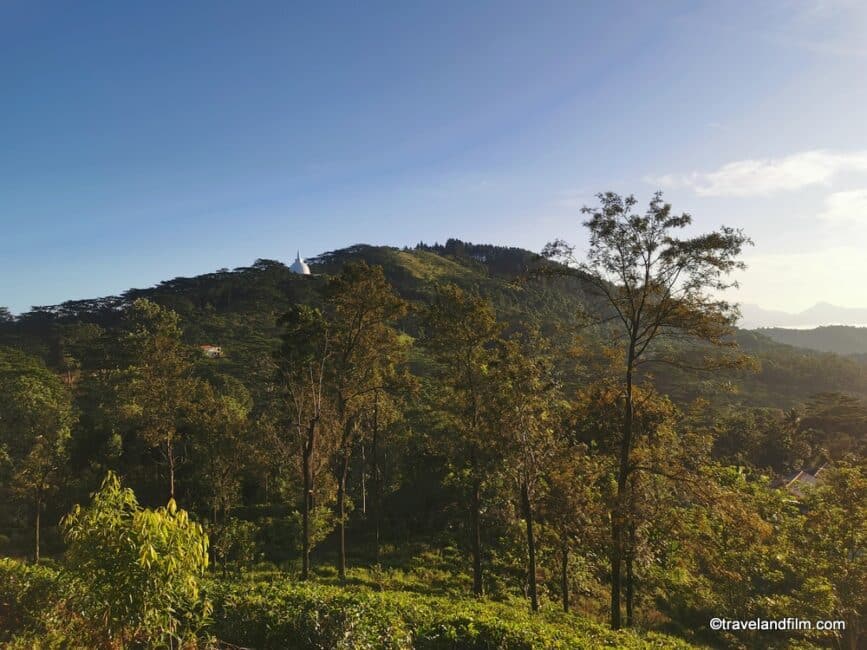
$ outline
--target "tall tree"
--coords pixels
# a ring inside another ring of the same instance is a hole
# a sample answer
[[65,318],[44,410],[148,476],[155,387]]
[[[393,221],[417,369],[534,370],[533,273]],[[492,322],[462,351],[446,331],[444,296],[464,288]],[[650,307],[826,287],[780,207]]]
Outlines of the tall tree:
[[408,391],[396,389],[374,389],[373,397],[368,402],[362,428],[367,433],[367,438],[361,442],[368,445],[361,450],[367,449],[366,464],[369,468],[371,483],[369,509],[373,526],[374,542],[374,554],[378,563],[380,556],[383,532],[384,510],[384,501],[387,479],[384,459],[389,445],[388,437],[403,420],[403,409]]
[[328,325],[320,311],[304,305],[296,305],[279,320],[284,329],[281,339],[281,345],[275,356],[277,370],[275,378],[287,411],[286,417],[289,434],[288,447],[296,453],[300,461],[302,480],[302,559],[301,580],[309,578],[311,543],[311,525],[317,476],[330,455],[333,445],[329,434],[332,430],[326,421],[330,415],[325,388],[326,368],[332,355],[331,339]]
[[483,418],[484,401],[491,388],[490,366],[494,353],[494,344],[502,330],[490,302],[453,284],[439,286],[424,317],[424,342],[442,368],[440,376],[446,393],[441,407],[453,418],[456,435],[452,442],[451,454],[460,471],[467,475],[473,570],[473,590],[476,595],[483,595],[481,533],[481,510],[482,488],[489,445]]
[[67,458],[67,449],[74,417],[69,393],[58,377],[37,360],[14,351],[6,351],[0,347],[0,455],[5,456],[11,466],[10,488],[13,496],[21,497],[33,505],[34,559],[39,563],[41,542],[41,516],[48,498],[59,486],[60,476]]
[[241,383],[229,377],[222,377],[217,385],[207,381],[198,381],[193,404],[191,445],[195,464],[199,502],[210,510],[213,525],[217,526],[226,516],[230,508],[237,503],[245,464],[252,451],[249,438],[249,415],[252,405],[250,395]]
[[490,438],[498,440],[504,460],[503,466],[514,482],[526,531],[527,563],[527,584],[532,611],[539,611],[535,522],[535,505],[551,462],[560,450],[555,433],[559,403],[558,384],[546,342],[534,331],[523,334],[518,334],[501,342],[494,362],[492,394],[485,411],[493,411],[487,420],[492,429]]
[[382,267],[359,262],[345,264],[340,274],[330,279],[325,289],[326,307],[331,324],[333,356],[329,365],[329,388],[333,390],[336,421],[340,440],[335,466],[337,482],[338,571],[341,581],[346,578],[346,506],[347,484],[353,447],[362,430],[364,412],[380,393],[400,378],[399,367],[406,354],[406,344],[394,324],[407,313],[407,305],[396,293],[386,279]]
[[571,606],[570,597],[572,578],[572,561],[574,556],[586,560],[596,557],[605,546],[604,522],[608,519],[602,484],[607,476],[607,458],[599,454],[591,453],[585,445],[561,444],[558,452],[551,460],[545,476],[546,490],[540,494],[541,501],[539,505],[540,516],[549,532],[559,565],[557,573],[562,607],[567,613]]
[[182,342],[179,316],[173,311],[145,299],[136,299],[128,314],[130,329],[125,338],[126,349],[130,357],[126,384],[122,389],[125,414],[147,444],[159,450],[168,473],[168,497],[174,500],[176,489],[176,471],[181,459],[179,447],[185,432],[185,422],[189,416],[191,397],[194,393],[195,383],[190,349]]
[[[687,368],[707,369],[740,362],[729,355],[721,355],[711,361],[703,355],[704,346],[733,347],[730,337],[737,315],[737,307],[719,298],[717,294],[735,285],[727,278],[731,272],[745,267],[738,259],[743,247],[750,240],[740,231],[725,226],[713,233],[681,238],[678,233],[693,223],[690,215],[673,213],[670,204],[664,203],[660,193],[655,194],[644,214],[635,212],[637,201],[633,196],[623,197],[610,192],[598,195],[599,206],[582,208],[590,238],[586,261],[579,259],[573,247],[560,239],[546,246],[542,255],[565,265],[558,271],[577,274],[589,282],[603,300],[605,308],[604,320],[615,324],[611,330],[621,351],[621,382],[624,396],[617,479],[617,493],[611,519],[611,587],[610,620],[614,629],[621,628],[621,596],[625,533],[628,529],[626,501],[634,436],[634,390],[643,369],[652,364],[666,364]],[[672,348],[658,345],[666,339],[676,339],[692,345],[695,353],[688,359],[671,353]]]

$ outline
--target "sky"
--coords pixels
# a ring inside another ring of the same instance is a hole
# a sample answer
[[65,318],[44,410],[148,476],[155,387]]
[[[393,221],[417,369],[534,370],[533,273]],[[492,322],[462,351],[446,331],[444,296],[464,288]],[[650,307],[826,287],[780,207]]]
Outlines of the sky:
[[18,314],[32,306],[107,295],[173,278],[250,265],[257,257],[289,261],[358,243],[402,245],[458,239],[539,249],[555,237],[585,243],[579,210],[603,190],[635,195],[645,203],[658,188],[677,211],[692,213],[696,233],[726,225],[743,228],[753,239],[734,299],[769,309],[800,311],[820,301],[867,308],[867,4],[858,0],[586,2],[224,2],[219,0],[139,3],[82,1],[0,0],[0,303]]

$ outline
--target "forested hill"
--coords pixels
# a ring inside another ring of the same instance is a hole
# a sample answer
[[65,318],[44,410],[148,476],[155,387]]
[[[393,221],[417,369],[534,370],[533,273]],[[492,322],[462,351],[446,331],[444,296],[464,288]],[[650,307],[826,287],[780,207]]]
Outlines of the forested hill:
[[804,348],[843,355],[858,355],[867,357],[867,327],[835,325],[825,326],[810,329],[770,328],[762,328],[757,331],[778,342]]
[[[404,298],[417,305],[424,303],[438,283],[453,282],[490,298],[503,321],[513,322],[530,320],[548,333],[575,330],[577,313],[583,308],[594,310],[590,287],[577,278],[528,278],[537,258],[533,252],[518,248],[471,244],[451,239],[444,245],[419,245],[411,249],[360,245],[323,254],[309,261],[313,276],[296,276],[281,261],[257,260],[254,265],[187,278],[179,277],[146,289],[131,289],[119,296],[66,302],[55,306],[37,307],[15,319],[0,323],[0,345],[11,345],[43,358],[52,367],[62,371],[72,358],[76,366],[100,365],[92,356],[104,353],[98,343],[103,333],[119,326],[123,308],[143,296],[179,313],[186,341],[192,344],[221,346],[224,357],[213,361],[222,370],[248,382],[254,381],[264,355],[269,355],[276,347],[278,332],[277,319],[295,303],[317,303],[324,278],[340,269],[347,261],[360,260],[383,267],[386,276]],[[740,372],[724,377],[706,377],[706,383],[675,374],[659,374],[658,379],[669,394],[692,397],[702,388],[717,392],[717,399],[753,406],[790,407],[819,392],[844,392],[860,396],[867,395],[867,363],[829,353],[796,348],[773,341],[765,332],[740,331],[737,338],[743,349],[756,356],[761,365],[758,373]],[[417,334],[417,324],[411,314],[402,325],[409,335]],[[720,397],[717,388],[720,379],[731,381],[732,391]]]

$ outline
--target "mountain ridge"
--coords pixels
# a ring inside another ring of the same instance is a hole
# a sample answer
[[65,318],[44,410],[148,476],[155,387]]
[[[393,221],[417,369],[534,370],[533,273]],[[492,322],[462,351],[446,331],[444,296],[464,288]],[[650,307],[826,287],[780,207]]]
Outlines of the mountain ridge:
[[825,326],[842,326],[867,327],[867,308],[856,308],[844,307],[821,301],[800,312],[794,313],[777,310],[769,310],[752,303],[744,303],[740,304],[742,315],[738,326],[744,329],[779,328],[812,329]]
[[[77,359],[76,340],[84,336],[98,336],[98,330],[122,327],[123,309],[138,298],[148,298],[178,312],[186,341],[192,345],[220,345],[227,355],[218,363],[240,380],[256,385],[262,381],[253,375],[263,356],[272,354],[280,335],[277,319],[295,303],[317,304],[320,299],[319,289],[327,276],[337,272],[346,262],[359,261],[382,266],[386,276],[400,295],[420,308],[431,298],[437,283],[453,282],[489,298],[506,326],[530,323],[562,339],[577,328],[577,313],[582,309],[599,310],[595,297],[581,277],[540,278],[531,282],[520,281],[539,256],[525,249],[471,243],[450,239],[443,245],[420,245],[402,248],[361,244],[333,251],[308,259],[314,275],[295,275],[283,261],[257,259],[251,266],[168,280],[146,289],[131,289],[118,295],[38,307],[0,325],[0,345],[13,345],[38,356],[55,369],[63,367],[65,354]],[[844,392],[867,397],[867,364],[834,354],[800,348],[779,342],[762,332],[738,330],[735,337],[745,351],[756,356],[761,367],[755,376],[743,370],[697,380],[671,372],[654,377],[662,389],[685,403],[703,391],[732,404],[789,407],[817,392]],[[411,336],[418,335],[419,319],[411,314],[401,326]],[[725,395],[720,383],[732,385],[734,391]]]

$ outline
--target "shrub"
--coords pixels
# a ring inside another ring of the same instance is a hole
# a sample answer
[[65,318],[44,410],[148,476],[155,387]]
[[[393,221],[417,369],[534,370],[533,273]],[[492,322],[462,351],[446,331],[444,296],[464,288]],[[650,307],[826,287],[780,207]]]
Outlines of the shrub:
[[0,641],[8,641],[13,635],[28,629],[37,629],[42,627],[43,618],[53,605],[56,600],[58,592],[58,572],[49,566],[27,564],[8,558],[0,558]]
[[255,563],[259,555],[256,540],[258,529],[257,525],[252,522],[231,517],[220,524],[210,526],[210,538],[216,564],[227,574],[229,568],[237,570],[247,569]]
[[688,643],[662,635],[639,635],[629,632],[614,632],[605,627],[571,615],[560,614],[556,621],[528,612],[525,603],[497,603],[489,601],[426,596],[407,592],[377,592],[360,589],[349,590],[322,585],[277,581],[250,583],[214,583],[211,594],[215,602],[213,631],[220,640],[256,649],[306,650],[343,649],[440,650],[571,650],[607,647],[628,648],[690,648]]
[[210,608],[200,595],[199,583],[208,562],[208,540],[202,529],[171,501],[166,507],[153,510],[140,508],[131,490],[122,488],[116,475],[110,472],[86,509],[76,506],[63,522],[68,547],[67,564],[73,587],[75,607],[82,615],[84,628],[79,634],[89,637],[93,645],[164,645],[193,636],[205,621]]
[[412,648],[410,636],[399,617],[382,606],[375,594],[367,592],[347,592],[340,589],[307,584],[285,585],[271,585],[261,583],[254,585],[235,584],[218,586],[215,591],[214,630],[219,640],[260,649],[299,650],[400,650]]

